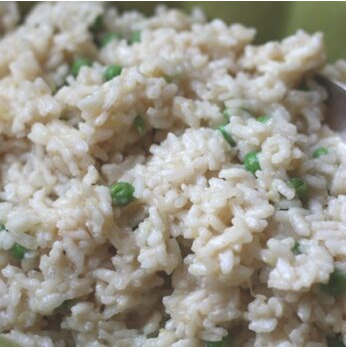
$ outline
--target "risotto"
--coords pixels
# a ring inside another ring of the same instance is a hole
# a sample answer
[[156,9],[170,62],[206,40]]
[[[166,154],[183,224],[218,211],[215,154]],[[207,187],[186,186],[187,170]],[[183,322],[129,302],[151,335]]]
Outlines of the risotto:
[[228,25],[217,19],[208,22],[202,12],[196,9],[189,14],[159,6],[151,18],[135,11],[120,14],[115,8],[100,2],[39,3],[22,22],[15,4],[0,3],[0,182],[0,332],[2,337],[26,346],[304,346],[343,345],[346,334],[344,307],[346,299],[346,144],[324,124],[326,91],[311,78],[321,69],[334,76],[346,76],[345,61],[326,67],[323,35],[299,32],[279,42],[251,45],[256,30],[237,24]]

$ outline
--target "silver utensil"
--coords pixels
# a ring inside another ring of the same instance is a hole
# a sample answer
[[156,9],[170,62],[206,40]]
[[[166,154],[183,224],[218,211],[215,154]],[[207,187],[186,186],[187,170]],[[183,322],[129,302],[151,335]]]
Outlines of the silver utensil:
[[332,129],[339,133],[346,142],[346,84],[340,81],[334,79],[330,79],[323,75],[318,75],[314,78],[327,89],[329,95],[327,102],[327,109],[326,122],[330,127]]

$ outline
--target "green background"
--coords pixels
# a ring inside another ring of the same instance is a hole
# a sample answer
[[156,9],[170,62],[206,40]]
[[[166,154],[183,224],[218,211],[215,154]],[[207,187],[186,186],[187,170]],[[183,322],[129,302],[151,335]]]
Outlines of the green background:
[[[257,28],[257,33],[256,42],[260,43],[268,40],[279,39],[291,34],[300,28],[312,33],[316,31],[322,31],[325,35],[329,62],[341,58],[346,58],[346,48],[344,35],[346,35],[346,2],[334,2],[330,1],[318,2],[249,2],[242,1],[226,2],[217,2],[213,1],[203,2],[174,2],[164,2],[171,7],[179,7],[186,11],[190,11],[192,7],[197,6],[201,7],[206,13],[209,19],[216,18],[220,18],[230,24],[236,22]],[[113,2],[120,10],[137,9],[148,14],[152,13],[153,9],[160,2],[132,1],[126,2]],[[19,5],[24,15],[29,9],[34,2],[21,2]],[[11,345],[6,342],[0,338],[0,346]]]
[[[279,1],[273,2],[265,1],[261,2],[247,1],[208,1],[204,2],[182,1],[122,1],[113,3],[121,10],[137,9],[149,15],[158,4],[163,3],[170,7],[178,7],[188,12],[192,7],[197,6],[201,7],[206,13],[209,19],[216,18],[220,18],[229,24],[236,22],[249,26],[255,27],[257,31],[256,43],[261,43],[268,40],[279,39],[294,33],[298,29],[303,29],[310,33],[320,31],[324,33],[327,46],[328,56],[329,61],[333,61],[339,58],[346,58],[346,48],[344,37],[346,33],[346,2],[323,1],[319,2],[311,1],[307,2],[303,1]],[[19,5],[23,13],[27,12],[29,8],[33,5],[33,2],[20,2]]]
[[[215,18],[220,18],[230,24],[236,22],[257,28],[257,35],[256,42],[259,43],[269,40],[278,39],[282,38],[293,33],[298,29],[303,29],[310,33],[321,31],[324,33],[328,52],[328,59],[332,61],[339,58],[346,58],[346,48],[344,35],[346,35],[346,2],[336,2],[330,1],[314,2],[290,2],[286,1],[274,2],[259,2],[247,1],[218,2],[214,1],[200,2],[193,2],[189,1],[179,2],[174,1],[172,2],[164,2],[171,7],[179,7],[188,11],[195,6],[202,7],[210,19]],[[122,10],[135,8],[149,14],[159,2],[135,1],[128,2],[115,2],[116,6]]]

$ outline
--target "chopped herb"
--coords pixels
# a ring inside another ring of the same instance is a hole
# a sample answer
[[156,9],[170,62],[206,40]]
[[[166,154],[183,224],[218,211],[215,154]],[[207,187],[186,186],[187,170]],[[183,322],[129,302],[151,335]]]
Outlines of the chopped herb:
[[172,77],[166,74],[163,76],[165,80],[167,83],[171,83],[172,81]]
[[299,90],[304,91],[309,91],[310,89],[306,82],[302,82],[298,88]]
[[339,295],[345,292],[346,290],[346,274],[338,269],[339,268],[335,268],[335,269],[330,275],[329,280],[327,284],[321,284],[321,289],[328,294],[335,296]]
[[303,199],[306,195],[308,191],[308,185],[300,178],[296,177],[289,179],[289,186],[294,189],[296,193],[296,197],[300,198],[298,199]]
[[121,39],[121,35],[116,33],[108,33],[101,37],[100,42],[100,47],[104,47],[108,45],[108,44],[114,40],[119,40]]
[[240,109],[246,112],[251,115],[254,113],[251,111],[251,110],[244,106],[241,106]]
[[223,113],[224,118],[227,123],[228,123],[231,116],[231,112],[229,108],[225,108],[222,113]]
[[104,73],[104,79],[107,81],[111,80],[117,76],[118,76],[121,74],[123,67],[120,65],[111,65],[107,67]]
[[103,29],[103,19],[102,15],[99,15],[95,20],[93,24],[89,27],[90,31],[95,34],[99,32]]
[[343,342],[343,337],[341,333],[338,333],[327,337],[327,343],[328,347],[345,347],[344,340]]
[[62,115],[60,118],[60,120],[64,121],[68,121],[69,119],[70,118],[66,115]]
[[147,338],[157,338],[159,334],[159,330],[157,330],[147,335]]
[[0,224],[0,231],[2,231],[6,230],[7,231],[6,227],[4,226],[6,225]]
[[128,40],[128,43],[131,45],[135,43],[137,43],[141,41],[141,35],[140,31],[135,31],[137,32],[133,32]]
[[262,123],[266,123],[270,118],[269,116],[263,115],[265,116],[260,116],[256,118],[257,121]]
[[125,182],[118,182],[116,183],[111,185],[110,188],[111,196],[113,204],[117,206],[125,206],[135,200],[135,198],[133,195],[135,190],[133,186],[129,183]]
[[57,86],[54,93],[56,93],[62,88],[65,86],[68,86],[69,85],[66,79],[65,79],[61,85]]
[[138,223],[133,227],[132,228],[133,232],[134,231],[138,229],[140,223]]
[[72,66],[71,71],[73,76],[76,77],[78,76],[80,69],[84,66],[89,66],[89,68],[92,64],[92,61],[88,58],[77,58],[72,64]]
[[236,143],[230,134],[226,131],[224,126],[222,125],[216,128],[218,129],[216,130],[220,131],[224,138],[229,144],[229,145],[233,147],[236,146]]
[[19,260],[23,260],[25,256],[25,255],[28,251],[28,249],[27,249],[21,245],[17,243],[15,243],[9,251],[10,251],[10,253],[15,259]]
[[329,152],[327,148],[325,147],[322,147],[318,148],[314,151],[312,155],[313,155],[313,158],[318,158],[323,155],[327,155]]
[[66,300],[59,306],[55,308],[54,312],[58,313],[62,313],[70,309],[73,303],[73,300],[72,299],[68,299]]
[[300,245],[298,241],[295,241],[294,245],[291,249],[291,251],[292,251],[294,255],[299,255],[301,254]]
[[222,340],[218,341],[205,341],[205,346],[208,347],[231,347],[232,345],[232,340],[230,336],[231,335],[228,335],[224,337],[223,336]]
[[257,170],[261,170],[260,164],[258,158],[258,156],[259,152],[251,152],[247,154],[246,154],[244,159],[244,163],[245,169],[253,174],[255,174]]
[[145,135],[146,132],[145,127],[145,122],[143,118],[139,115],[134,119],[134,121],[133,123],[138,132],[141,136]]

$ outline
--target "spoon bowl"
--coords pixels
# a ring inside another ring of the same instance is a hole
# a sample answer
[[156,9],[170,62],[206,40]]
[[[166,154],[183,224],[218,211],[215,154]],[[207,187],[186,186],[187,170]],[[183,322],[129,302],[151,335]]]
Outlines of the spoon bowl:
[[323,75],[317,75],[315,79],[326,88],[328,92],[327,109],[326,122],[330,127],[330,128],[339,133],[344,141],[346,141],[346,84],[337,80],[329,78]]

